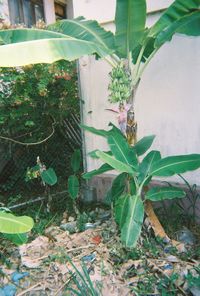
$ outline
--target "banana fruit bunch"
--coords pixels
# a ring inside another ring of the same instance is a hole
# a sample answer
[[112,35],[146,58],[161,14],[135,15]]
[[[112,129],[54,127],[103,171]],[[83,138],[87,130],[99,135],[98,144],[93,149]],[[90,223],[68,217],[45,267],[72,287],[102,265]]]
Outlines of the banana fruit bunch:
[[132,89],[132,81],[130,73],[126,68],[123,62],[121,62],[118,66],[113,68],[112,70],[109,74],[111,78],[111,81],[108,87],[108,89],[110,92],[109,96],[109,100],[111,103],[115,103],[127,101],[131,95]]

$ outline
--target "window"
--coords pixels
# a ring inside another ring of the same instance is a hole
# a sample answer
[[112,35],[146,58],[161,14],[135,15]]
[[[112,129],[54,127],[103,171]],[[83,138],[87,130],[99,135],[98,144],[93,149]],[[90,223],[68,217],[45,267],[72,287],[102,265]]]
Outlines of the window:
[[17,24],[22,23],[26,25],[28,27],[30,27],[35,24],[39,20],[44,20],[44,16],[43,1],[41,0],[8,0],[10,17],[11,24]]
[[67,5],[65,4],[63,4],[55,2],[54,4],[55,8],[55,12],[56,20],[65,19],[67,18],[67,14],[66,13],[67,9]]

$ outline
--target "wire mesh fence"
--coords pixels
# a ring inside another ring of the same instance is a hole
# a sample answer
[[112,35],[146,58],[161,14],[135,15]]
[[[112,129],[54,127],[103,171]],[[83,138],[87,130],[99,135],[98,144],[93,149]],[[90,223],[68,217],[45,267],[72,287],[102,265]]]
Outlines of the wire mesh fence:
[[33,167],[36,163],[36,160],[39,155],[41,162],[45,164],[47,168],[52,167],[55,171],[59,180],[56,185],[51,188],[52,192],[61,192],[67,190],[67,178],[70,174],[71,169],[70,164],[71,156],[74,150],[81,148],[81,131],[79,126],[80,120],[80,116],[77,114],[70,114],[62,123],[62,124],[56,127],[53,136],[45,142],[39,145],[33,146],[26,146],[17,144],[7,141],[0,141],[0,202],[7,206],[10,200],[12,205],[18,201],[21,197],[28,199],[44,194],[44,187],[41,182],[37,179],[26,182],[25,180],[27,168]]

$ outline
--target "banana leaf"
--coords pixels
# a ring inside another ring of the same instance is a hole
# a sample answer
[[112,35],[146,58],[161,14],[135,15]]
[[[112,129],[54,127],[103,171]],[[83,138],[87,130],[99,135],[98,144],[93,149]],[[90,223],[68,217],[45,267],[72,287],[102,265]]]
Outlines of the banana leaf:
[[68,182],[68,191],[70,195],[70,196],[74,201],[77,197],[79,192],[79,181],[77,177],[78,176],[72,175],[70,177],[69,175]]
[[153,201],[160,201],[168,199],[181,198],[185,197],[186,194],[185,191],[179,188],[175,187],[154,187],[150,189],[145,196],[146,199]]
[[51,25],[47,28],[51,29],[55,29],[54,28],[67,35],[78,39],[92,42],[99,45],[99,46],[104,48],[106,52],[107,51],[114,50],[114,36],[112,32],[106,30],[98,24],[98,22],[94,20],[87,20],[83,17],[77,17],[79,18],[72,19],[62,20],[58,22],[54,25]]
[[129,53],[136,47],[143,37],[145,31],[146,15],[146,0],[117,0],[117,5],[116,9],[115,22],[116,28],[115,43],[117,47],[117,51],[119,52],[122,57],[128,57]]
[[30,64],[43,63],[52,63],[59,60],[63,59],[71,61],[79,58],[84,55],[88,55],[96,53],[101,57],[103,57],[109,54],[109,52],[105,52],[105,50],[97,44],[85,40],[81,40],[58,33],[54,33],[49,31],[32,29],[17,29],[15,30],[8,30],[8,34],[4,31],[0,31],[0,38],[3,39],[5,44],[0,46],[0,67],[5,67],[22,66]]
[[129,145],[127,141],[123,136],[122,134],[116,133],[115,133],[113,137],[112,135],[108,137],[108,142],[110,149],[117,160],[118,160],[128,165],[130,165],[135,168],[137,167],[138,163],[135,151]]
[[197,36],[200,35],[200,11],[197,11],[186,16],[175,22],[165,30],[159,34],[158,35],[156,38],[155,43],[155,47],[159,47],[167,41],[170,41],[174,34],[178,32],[184,34],[184,28],[188,30],[189,30],[189,26],[193,26],[194,22],[198,22],[199,26],[193,27],[193,29],[191,31],[192,34]]
[[86,180],[91,178],[97,175],[104,173],[108,171],[113,170],[113,167],[105,163],[106,164],[104,164],[99,168],[91,171],[84,174],[83,173],[83,177],[82,175],[83,179],[87,179]]
[[[154,150],[150,152],[149,152],[142,161],[139,166],[138,175],[138,179],[139,183],[142,183],[150,174],[151,169],[154,163],[161,159],[161,155],[159,151]],[[151,177],[150,175],[148,182],[149,180],[150,182]]]
[[140,197],[138,196],[130,196],[128,200],[128,205],[126,209],[126,219],[121,229],[121,237],[122,241],[128,249],[129,248],[133,248],[136,246],[141,230],[143,222],[144,216],[144,206],[142,201]]
[[0,232],[10,234],[18,234],[27,232],[31,230],[34,224],[33,219],[27,216],[20,216],[18,217],[10,213],[2,212],[0,212]]
[[149,136],[143,137],[142,139],[137,142],[134,146],[134,148],[136,152],[137,156],[140,156],[144,154],[151,146],[155,138],[155,135],[151,135]]
[[120,196],[117,201],[114,208],[115,219],[120,228],[120,230],[123,226],[126,220],[129,203],[129,198],[131,197],[127,194],[124,194]]
[[150,37],[154,37],[161,32],[166,29],[174,23],[174,22],[191,13],[198,9],[200,5],[200,0],[176,0],[170,5],[158,20],[151,28],[148,35]]
[[171,176],[175,174],[181,174],[188,171],[192,171],[198,169],[200,166],[200,154],[190,154],[190,155],[170,156],[157,161],[153,164],[149,172],[149,175],[156,176]]
[[134,172],[135,172],[131,166],[116,159],[111,156],[106,154],[106,153],[99,151],[95,153],[97,154],[97,156],[104,162],[111,166],[114,169],[120,172],[126,172],[124,173],[134,174]]

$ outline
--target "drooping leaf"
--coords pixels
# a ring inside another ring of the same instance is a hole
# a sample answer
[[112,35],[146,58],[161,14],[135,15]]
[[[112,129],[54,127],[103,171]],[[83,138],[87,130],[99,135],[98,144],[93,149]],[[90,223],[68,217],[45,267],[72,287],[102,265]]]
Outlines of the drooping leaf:
[[199,18],[196,18],[192,20],[186,24],[183,25],[177,29],[177,33],[178,33],[190,36],[199,36],[200,34],[200,28],[199,30],[200,26],[199,24],[200,24]]
[[130,165],[134,168],[136,168],[138,163],[136,155],[134,150],[133,148],[132,150],[127,141],[123,136],[118,133],[114,133],[114,135],[109,136],[108,139],[108,143],[111,150],[115,158],[120,161],[128,165]]
[[27,233],[13,234],[8,234],[4,233],[3,235],[5,238],[9,240],[16,245],[19,246],[23,244],[27,243],[28,239],[28,237]]
[[[142,183],[149,174],[154,163],[161,159],[161,156],[159,151],[154,151],[149,152],[140,164],[139,166],[138,175],[138,179],[139,183]],[[150,182],[150,179],[149,180]]]
[[91,171],[84,174],[83,174],[82,178],[88,180],[86,179],[90,179],[94,176],[99,175],[108,171],[113,170],[113,167],[109,165],[106,163],[104,164],[99,168]]
[[115,219],[118,224],[120,228],[121,229],[126,220],[128,209],[129,204],[129,200],[130,196],[128,194],[124,194],[120,196],[116,202],[114,209],[115,215]]
[[62,20],[58,22],[54,25],[50,25],[48,28],[52,29],[56,28],[57,29],[64,34],[79,39],[94,42],[95,44],[99,44],[99,46],[104,47],[106,51],[113,50],[114,48],[114,37],[112,32],[106,30],[98,24],[98,22],[94,20],[87,20],[83,17],[77,17],[79,18],[72,19]]
[[151,146],[155,137],[155,135],[152,135],[144,137],[135,144],[134,147],[135,150],[137,155],[140,156],[144,154]]
[[146,0],[117,0],[116,14],[115,16],[116,34],[115,41],[117,48],[118,52],[124,57],[128,57],[129,52],[133,50],[134,46],[135,48],[141,40],[145,29],[146,17]]
[[58,32],[54,32],[46,30],[36,29],[19,28],[17,29],[0,30],[0,36],[3,41],[4,45],[8,44],[12,44],[22,42],[38,40],[56,38],[60,39],[61,38],[67,38],[67,36],[63,34]]
[[77,177],[78,176],[72,175],[70,177],[69,175],[68,182],[68,191],[70,195],[70,196],[74,201],[77,197],[79,192],[79,181]]
[[130,166],[116,159],[109,155],[108,155],[101,151],[98,151],[96,154],[101,160],[109,165],[114,169],[120,172],[124,172],[126,173],[133,174],[134,172],[133,168]]
[[190,155],[170,156],[157,161],[153,165],[150,170],[149,174],[153,176],[171,176],[175,174],[181,174],[187,171],[192,171],[198,169],[200,166],[200,154],[190,154]]
[[119,175],[113,180],[111,188],[111,196],[113,202],[114,200],[114,202],[121,196],[125,189],[126,185],[127,174],[125,173],[123,173]]
[[[43,63],[52,63],[59,60],[63,59],[71,61],[79,58],[84,55],[87,55],[95,53],[102,57],[105,55],[107,55],[101,47],[93,43],[88,41],[80,40],[67,36],[58,38],[57,34],[53,39],[53,33],[45,30],[40,30],[26,29],[23,34],[22,30],[20,30],[20,34],[19,41],[17,41],[17,32],[15,32],[15,37],[4,38],[5,41],[16,42],[12,44],[0,45],[0,67],[7,67],[22,66],[30,64]],[[2,39],[2,31],[0,31],[0,36]],[[22,34],[24,39],[23,41]],[[60,35],[64,36],[63,34]],[[14,29],[13,32],[14,35]]]
[[71,157],[71,166],[73,170],[74,174],[75,173],[80,169],[81,159],[81,153],[80,149],[78,149],[74,151]]
[[25,233],[31,230],[34,224],[33,220],[31,217],[25,216],[16,216],[10,213],[0,212],[0,232],[10,234],[16,234]]
[[185,0],[175,0],[165,11],[158,20],[151,28],[148,35],[151,37],[155,37],[158,34],[165,29],[166,29],[176,21],[187,15],[195,10],[199,8],[200,2],[200,0],[189,0],[191,1]]
[[41,173],[41,177],[43,181],[44,182],[48,185],[52,186],[56,184],[57,182],[57,176],[53,168],[50,168],[42,172]]
[[128,205],[126,215],[126,219],[121,229],[121,239],[127,248],[134,248],[136,245],[141,231],[142,223],[143,225],[144,213],[144,206],[142,201],[140,197],[138,196],[130,196],[128,200]]
[[159,201],[167,199],[182,198],[186,195],[185,191],[179,188],[175,187],[154,187],[150,189],[145,196],[146,199],[153,201]]
[[109,131],[98,129],[97,129],[93,127],[91,127],[81,124],[80,126],[85,130],[92,133],[100,136],[107,137],[109,135]]
[[196,30],[194,26],[191,31],[191,35],[197,36],[200,35],[200,11],[199,11],[192,13],[183,17],[177,21],[175,22],[165,30],[158,34],[155,41],[155,47],[159,47],[167,41],[170,41],[174,34],[177,32],[184,34],[184,27],[188,30],[193,26],[194,22],[198,22],[199,26],[198,28],[196,25]]

